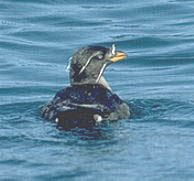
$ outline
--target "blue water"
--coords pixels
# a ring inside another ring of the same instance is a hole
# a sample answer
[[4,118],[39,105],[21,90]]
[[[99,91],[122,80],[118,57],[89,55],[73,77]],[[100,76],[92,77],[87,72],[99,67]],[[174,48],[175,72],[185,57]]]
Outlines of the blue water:
[[[0,0],[0,180],[23,180],[100,180],[161,181],[165,180],[189,181],[194,179],[194,63],[194,0],[140,0],[130,1],[124,0],[110,1],[95,0],[91,1],[85,0],[49,0],[45,1],[23,0]],[[51,99],[58,90],[69,85],[67,66],[69,57],[79,48],[85,45],[100,45],[110,47],[112,43],[116,44],[118,49],[128,53],[128,58],[124,61],[111,65],[105,73],[106,78],[114,91],[131,106],[133,111],[131,120],[124,120],[107,125],[97,127],[92,130],[77,129],[67,132],[58,130],[55,124],[42,119],[40,115],[40,108]]]

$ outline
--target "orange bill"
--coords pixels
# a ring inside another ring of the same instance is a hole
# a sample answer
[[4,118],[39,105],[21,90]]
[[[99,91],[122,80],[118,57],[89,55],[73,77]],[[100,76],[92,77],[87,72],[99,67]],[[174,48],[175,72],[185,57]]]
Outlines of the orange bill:
[[111,62],[116,62],[121,60],[125,58],[126,56],[127,58],[127,54],[123,52],[119,51],[115,53],[117,54],[113,57],[111,58],[110,59]]

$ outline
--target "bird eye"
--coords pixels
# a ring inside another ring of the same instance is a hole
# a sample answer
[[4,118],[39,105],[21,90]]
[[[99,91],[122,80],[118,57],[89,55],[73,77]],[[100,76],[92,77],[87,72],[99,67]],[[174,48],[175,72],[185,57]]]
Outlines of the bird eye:
[[101,54],[97,56],[99,60],[100,58],[100,60],[103,59],[103,55]]

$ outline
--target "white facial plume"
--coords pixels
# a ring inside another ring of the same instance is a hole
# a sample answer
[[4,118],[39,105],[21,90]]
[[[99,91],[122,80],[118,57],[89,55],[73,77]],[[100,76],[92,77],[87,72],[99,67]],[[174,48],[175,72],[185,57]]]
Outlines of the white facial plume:
[[115,55],[116,53],[116,47],[114,43],[112,46],[112,55]]

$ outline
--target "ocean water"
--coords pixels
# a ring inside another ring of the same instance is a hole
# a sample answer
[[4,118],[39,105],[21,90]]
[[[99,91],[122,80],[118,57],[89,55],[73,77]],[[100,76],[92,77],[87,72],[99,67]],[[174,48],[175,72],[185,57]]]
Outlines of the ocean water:
[[[194,0],[140,0],[130,1],[124,0],[110,1],[95,0],[91,1],[85,0],[0,0],[0,180],[84,180],[159,181],[187,181],[194,180],[194,31]],[[97,127],[92,130],[76,129],[69,131],[58,130],[55,124],[40,118],[40,108],[52,98],[56,92],[69,84],[68,72],[66,68],[68,64],[68,58],[79,48],[86,45],[100,45],[108,47],[115,43],[118,49],[124,51],[128,54],[128,58],[123,61],[111,65],[105,73],[106,78],[114,91],[132,107],[132,118],[128,120],[123,120],[107,125]]]

